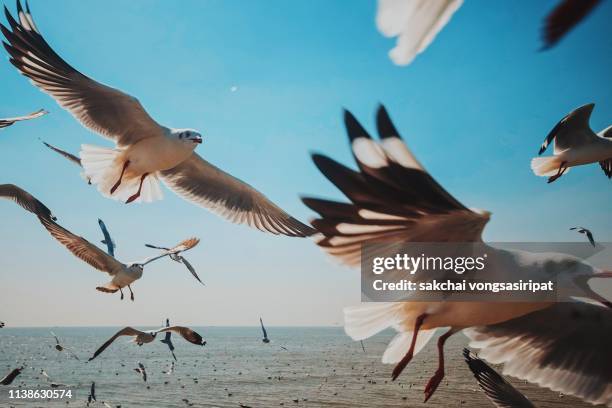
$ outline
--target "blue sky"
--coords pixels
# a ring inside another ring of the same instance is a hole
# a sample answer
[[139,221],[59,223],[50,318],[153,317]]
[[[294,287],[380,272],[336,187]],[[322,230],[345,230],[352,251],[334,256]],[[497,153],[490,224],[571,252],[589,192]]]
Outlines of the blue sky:
[[[494,212],[484,237],[492,241],[564,241],[580,239],[567,229],[574,225],[590,226],[600,241],[612,241],[611,184],[597,165],[575,169],[552,185],[532,174],[528,164],[551,127],[570,110],[587,102],[596,102],[591,124],[596,131],[610,125],[612,98],[608,75],[612,70],[612,40],[610,23],[612,4],[605,2],[551,52],[538,52],[541,20],[556,2],[467,0],[431,46],[408,67],[395,67],[386,56],[394,42],[375,31],[375,1],[152,1],[31,1],[31,9],[39,28],[56,51],[84,74],[137,96],[152,116],[167,126],[197,128],[206,138],[197,151],[208,160],[255,186],[293,215],[306,221],[313,214],[299,202],[300,193],[339,198],[339,193],[317,172],[308,155],[317,150],[352,165],[341,117],[342,107],[348,108],[371,130],[377,103],[385,103],[401,133],[419,159],[446,188],[467,205]],[[21,185],[53,209],[63,226],[93,241],[100,237],[96,219],[103,218],[117,241],[119,260],[138,260],[151,254],[143,243],[172,244],[193,234],[203,240],[188,256],[208,286],[201,288],[178,263],[162,262],[151,265],[135,286],[136,303],[94,291],[108,277],[74,258],[45,232],[34,217],[9,202],[0,202],[2,215],[0,271],[0,319],[16,325],[90,325],[155,324],[167,315],[175,322],[211,325],[252,325],[262,314],[270,325],[327,325],[342,322],[341,307],[359,302],[359,273],[337,265],[307,240],[275,237],[229,223],[164,191],[165,199],[154,204],[126,206],[104,198],[79,178],[78,169],[43,147],[38,138],[76,153],[81,143],[109,145],[107,141],[85,129],[49,97],[34,88],[7,61],[0,64],[0,117],[22,114],[46,107],[51,115],[6,129],[0,136],[1,182]]]

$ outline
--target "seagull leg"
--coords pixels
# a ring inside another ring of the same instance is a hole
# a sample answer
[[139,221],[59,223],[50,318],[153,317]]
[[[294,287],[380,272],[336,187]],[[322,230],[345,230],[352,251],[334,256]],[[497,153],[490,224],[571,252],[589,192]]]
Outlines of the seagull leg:
[[148,173],[146,173],[141,176],[139,187],[138,190],[135,194],[128,198],[128,199],[126,202],[126,204],[130,203],[135,200],[139,197],[141,193],[142,187],[144,180],[148,175]]
[[124,175],[125,171],[129,165],[131,161],[127,160],[124,164],[119,178],[118,180],[113,186],[110,191],[111,196],[114,193],[121,183],[123,175]]
[[416,318],[414,328],[413,335],[410,347],[408,351],[401,361],[397,364],[392,373],[392,380],[395,380],[400,374],[413,357],[414,350],[416,343],[417,336],[424,319],[428,316],[425,312]]
[[119,299],[123,300],[124,299],[124,295],[122,290],[123,289],[119,288],[120,294],[121,292],[121,298]]
[[439,337],[437,342],[439,362],[438,363],[438,367],[434,375],[430,379],[427,384],[424,391],[425,395],[425,399],[424,402],[427,402],[434,393],[442,380],[445,374],[444,369],[444,357],[443,348],[446,341],[449,337],[459,330],[451,327],[446,333]]
[[567,168],[566,166],[567,162],[565,161],[561,163],[561,164],[556,175],[549,177],[548,181],[546,182],[551,183],[553,182],[559,178],[566,172]]
[[132,290],[130,286],[131,285],[127,285],[128,288],[130,292],[131,300],[134,301],[134,295]]

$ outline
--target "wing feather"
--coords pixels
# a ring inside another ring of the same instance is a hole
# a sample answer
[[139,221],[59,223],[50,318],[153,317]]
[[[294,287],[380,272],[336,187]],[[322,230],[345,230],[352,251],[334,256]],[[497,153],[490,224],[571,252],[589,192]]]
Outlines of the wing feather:
[[125,327],[116,333],[101,346],[94,352],[94,355],[87,361],[91,361],[99,355],[119,337],[122,336],[136,336],[140,335],[144,333],[131,327]]

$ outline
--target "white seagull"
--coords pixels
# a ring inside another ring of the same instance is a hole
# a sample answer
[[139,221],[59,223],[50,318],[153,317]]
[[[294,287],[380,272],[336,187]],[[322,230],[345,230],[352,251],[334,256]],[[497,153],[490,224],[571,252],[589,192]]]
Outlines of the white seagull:
[[74,359],[79,360],[80,360],[77,355],[73,352],[72,348],[66,347],[61,344],[58,337],[57,336],[52,330],[50,333],[54,338],[57,344],[53,347],[59,352],[67,351]]
[[[180,252],[178,248],[171,248],[155,246],[150,244],[145,244],[146,247],[155,249],[159,249],[168,252],[173,252],[169,256],[173,261],[184,264],[193,277],[203,285],[205,284],[201,280],[197,274],[194,267],[184,257],[180,255]],[[199,239],[196,240],[199,242]]]
[[574,230],[578,232],[579,233],[586,235],[590,243],[593,247],[596,247],[597,245],[594,239],[594,237],[592,233],[589,229],[582,227],[577,226],[579,227],[571,227],[570,230]]
[[10,55],[10,62],[36,86],[51,96],[87,128],[115,142],[116,148],[83,145],[80,155],[85,174],[104,196],[129,203],[135,201],[150,202],[162,198],[160,179],[172,190],[185,199],[208,209],[232,222],[245,224],[270,233],[302,237],[311,235],[314,231],[285,212],[252,187],[204,160],[193,150],[204,140],[199,132],[192,129],[172,129],[158,124],[145,110],[137,99],[121,91],[102,84],[79,72],[53,51],[36,27],[27,4],[25,11],[17,0],[17,22],[5,7],[5,13],[11,29],[0,27],[8,42],[5,47]]
[[108,273],[112,279],[106,285],[95,288],[99,291],[107,293],[115,293],[120,290],[122,300],[124,296],[122,289],[127,286],[130,292],[132,302],[135,296],[130,285],[142,277],[145,266],[158,259],[190,249],[197,244],[199,240],[192,238],[184,241],[172,249],[139,262],[122,263],[82,237],[76,235],[56,223],[49,209],[31,195],[18,187],[13,185],[0,185],[0,197],[11,199],[27,210],[36,214],[41,223],[55,239],[63,245],[75,256],[100,271]]
[[539,154],[543,153],[554,140],[554,151],[552,156],[532,158],[531,167],[534,173],[539,176],[549,176],[548,183],[554,182],[572,167],[599,162],[606,176],[612,179],[612,125],[597,134],[590,129],[589,120],[595,104],[591,103],[580,107],[565,116],[549,133],[540,148]]
[[91,361],[99,355],[119,337],[124,336],[129,336],[133,337],[133,342],[140,346],[144,344],[153,342],[158,333],[173,332],[179,335],[189,342],[193,344],[202,346],[206,345],[206,341],[204,341],[201,335],[189,328],[181,326],[170,326],[151,331],[146,332],[135,329],[131,327],[126,327],[120,330],[95,351],[93,356],[88,360]]
[[[103,220],[99,219],[98,218],[98,222],[100,227],[103,234],[103,240],[100,242],[107,246],[107,252],[109,255],[114,257],[114,251],[116,247],[116,245],[109,232]],[[170,257],[175,256],[173,253]]]
[[[549,301],[499,302],[406,301],[390,303],[368,303],[345,309],[345,332],[355,340],[363,340],[389,327],[395,328],[399,333],[389,345],[382,358],[384,363],[397,363],[392,376],[396,379],[417,352],[425,346],[439,328],[446,328],[446,332],[437,339],[439,359],[437,371],[425,387],[425,400],[429,399],[444,377],[443,343],[453,334],[466,328],[493,325],[522,317],[524,324],[516,327],[514,335],[499,341],[525,352],[520,359],[515,357],[520,353],[510,351],[503,357],[510,365],[521,366],[539,365],[534,371],[515,369],[514,375],[553,389],[578,396],[588,401],[606,401],[612,404],[612,388],[605,389],[602,384],[612,384],[612,370],[600,370],[604,360],[609,362],[612,355],[607,343],[609,336],[599,334],[598,329],[582,314],[583,304],[573,302],[557,305]],[[399,136],[385,109],[381,106],[377,115],[377,125],[380,141],[374,141],[349,111],[345,113],[345,123],[359,171],[354,171],[325,156],[315,154],[312,158],[319,169],[352,203],[346,203],[314,198],[303,198],[304,203],[321,216],[311,223],[322,235],[316,242],[323,250],[351,266],[360,266],[362,245],[369,243],[428,242],[467,242],[482,243],[481,234],[490,216],[489,212],[469,209],[444,190],[417,160]],[[561,254],[531,254],[520,251],[502,251],[504,262],[494,268],[500,281],[506,281],[510,275],[536,279],[554,273],[558,286],[557,294],[562,301],[572,302],[571,297],[590,299],[612,308],[612,303],[593,291],[588,284],[590,278],[612,278],[612,272],[598,270],[574,257]],[[530,325],[530,319],[542,310],[549,314],[550,325],[559,324],[557,336],[550,336],[541,355],[526,355],[539,345],[520,340],[535,335],[538,328]],[[572,321],[576,331],[583,329],[581,342],[573,343],[566,342],[561,330],[572,330],[560,306],[577,312]],[[586,305],[602,318],[612,315],[612,311],[600,306]],[[445,275],[435,275],[439,282],[456,277],[454,270]],[[606,358],[586,359],[578,358],[583,353],[592,353]],[[427,279],[431,273],[411,275],[417,279]],[[562,373],[554,370],[561,365],[566,370]],[[463,277],[469,280],[471,272],[466,272]],[[386,252],[377,256],[393,256]],[[599,376],[591,375],[594,369]]]
[[23,121],[37,118],[44,115],[48,113],[46,110],[41,109],[35,112],[23,116],[8,118],[3,118],[5,119],[0,118],[0,129],[8,127],[19,121]]

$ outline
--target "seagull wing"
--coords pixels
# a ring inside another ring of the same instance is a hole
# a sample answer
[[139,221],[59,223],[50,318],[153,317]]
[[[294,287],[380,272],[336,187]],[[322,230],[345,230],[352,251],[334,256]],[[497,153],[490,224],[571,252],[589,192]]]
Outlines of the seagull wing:
[[117,332],[100,347],[94,352],[94,355],[87,361],[91,361],[99,355],[119,337],[122,336],[136,336],[140,335],[144,333],[131,327],[125,327]]
[[54,338],[56,342],[57,346],[58,344],[59,346],[60,342],[58,338],[55,334],[54,332],[50,331],[50,333]]
[[534,408],[534,406],[528,399],[488,365],[467,349],[464,349],[463,354],[467,364],[477,380],[479,385],[492,402],[498,407],[503,408]]
[[267,332],[264,325],[261,316],[260,318],[260,323],[264,338],[268,338],[267,333]]
[[193,267],[185,258],[181,256],[180,259],[181,261],[186,267],[196,280],[198,280],[203,286],[204,284],[201,280]]
[[101,219],[98,219],[98,222],[104,237],[104,241],[107,246],[107,252],[110,256],[114,257],[114,251],[115,245],[105,224]]
[[587,237],[592,246],[595,247],[596,245],[593,235],[591,231],[587,229],[585,229]]
[[[605,174],[608,178],[612,178],[612,159],[610,159],[599,162],[601,167]],[[598,136],[604,138],[608,138],[612,139],[612,126],[610,126],[599,133],[598,132]]]
[[595,104],[590,103],[582,106],[571,112],[558,122],[553,129],[549,132],[541,146],[538,154],[542,154],[553,141],[555,142],[554,153],[556,154],[568,149],[588,144],[595,141],[598,136],[590,129],[589,120]]
[[558,4],[546,18],[542,29],[543,49],[547,49],[551,48],[559,42],[564,36],[587,16],[588,16],[597,5],[601,3],[601,0],[561,0]]
[[162,179],[169,188],[185,199],[208,209],[232,222],[248,225],[257,229],[275,234],[282,234],[290,236],[304,237],[314,234],[313,230],[288,214],[273,203],[262,194],[249,185],[214,166],[203,159],[194,152],[189,158],[174,168],[160,172]]
[[39,217],[40,221],[52,236],[69,250],[75,256],[96,269],[113,275],[118,270],[122,268],[123,264],[118,261],[114,258],[95,245],[83,238],[74,234],[50,219]]
[[494,364],[504,364],[503,374],[514,376],[553,390],[576,396],[591,403],[612,406],[612,350],[609,345],[609,340],[612,336],[612,310],[599,306],[578,302],[556,303],[545,309],[495,325],[471,328],[464,331],[471,340],[470,346],[481,349],[479,356]]
[[185,239],[175,246],[166,251],[170,254],[178,254],[178,253],[186,251],[196,246],[200,241],[200,239],[193,237],[191,238]]
[[163,250],[167,251],[170,249],[165,247],[160,247],[149,244],[145,244],[146,247],[150,248]]
[[48,143],[43,141],[43,144],[52,150],[64,157],[68,160],[79,166],[81,166],[81,162],[80,158],[72,154],[58,148]]
[[388,37],[398,36],[396,47],[390,51],[389,55],[394,63],[398,65],[409,65],[417,54],[425,50],[434,39],[437,34],[448,22],[454,13],[462,5],[462,0],[379,0],[376,21],[377,27],[382,34]]
[[26,210],[33,213],[42,218],[55,219],[50,210],[43,204],[33,196],[19,187],[12,184],[2,184],[0,187],[0,197],[12,200]]
[[24,116],[14,117],[10,118],[0,119],[0,129],[13,125],[15,122],[33,119],[44,115],[48,113],[48,112],[43,109],[37,111]]
[[96,402],[95,389],[95,382],[92,382],[90,389],[90,395],[94,402],[95,400]]
[[8,42],[4,44],[10,56],[10,62],[35,85],[52,97],[86,127],[114,141],[121,147],[133,144],[145,138],[164,135],[164,129],[151,118],[136,98],[115,89],[99,83],[79,72],[60,57],[49,45],[38,30],[33,20],[28,5],[23,11],[20,1],[17,1],[18,22],[5,7],[6,17],[11,29],[0,24],[1,30]]
[[170,331],[178,334],[190,343],[198,345],[202,345],[203,341],[203,337],[193,330],[189,328],[180,326],[172,326],[160,329],[156,332],[165,332]]
[[349,112],[345,112],[345,122],[354,155],[360,171],[354,171],[323,155],[313,154],[313,160],[319,169],[351,202],[346,203],[314,198],[302,198],[305,204],[319,214],[320,218],[313,220],[312,225],[322,234],[317,243],[323,250],[350,266],[360,265],[362,245],[367,243],[392,244],[402,242],[480,242],[482,230],[489,219],[489,213],[472,211],[463,205],[441,187],[416,159],[404,143],[392,123],[385,109],[381,106],[377,115],[378,131],[381,141],[376,143]]
[[0,384],[3,385],[10,385],[19,374],[21,374],[21,369],[17,368],[15,369],[14,369],[1,379],[0,380]]

